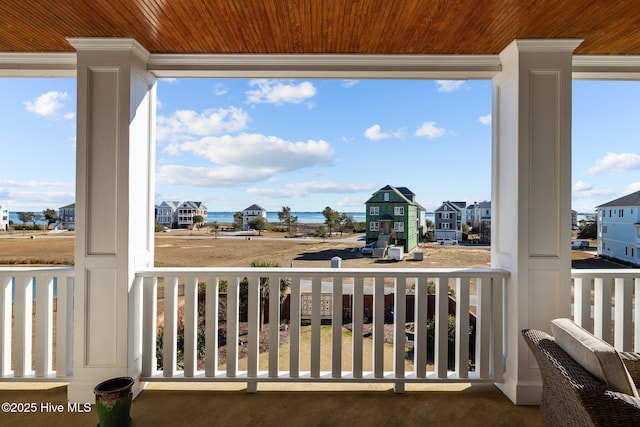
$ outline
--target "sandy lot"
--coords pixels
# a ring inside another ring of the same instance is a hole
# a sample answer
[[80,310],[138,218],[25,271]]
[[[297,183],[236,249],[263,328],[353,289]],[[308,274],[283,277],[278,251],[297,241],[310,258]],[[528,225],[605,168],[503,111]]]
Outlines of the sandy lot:
[[[386,260],[363,256],[358,252],[351,252],[352,247],[363,247],[364,241],[355,239],[350,241],[336,236],[324,241],[317,239],[285,239],[283,233],[263,233],[261,237],[256,235],[246,236],[229,235],[216,237],[207,231],[199,232],[183,232],[157,233],[155,241],[155,265],[159,267],[233,266],[240,267],[249,266],[252,260],[258,260],[275,262],[284,267],[330,267],[332,257],[340,256],[343,268],[383,268],[387,267],[418,268],[447,267],[490,267],[490,247],[459,246],[451,247],[422,248],[424,255],[424,261],[413,261],[411,256],[403,262],[391,263]],[[15,233],[11,237],[6,233],[0,237],[0,265],[73,265],[74,251],[74,235],[70,232],[63,233],[42,233],[32,236]]]

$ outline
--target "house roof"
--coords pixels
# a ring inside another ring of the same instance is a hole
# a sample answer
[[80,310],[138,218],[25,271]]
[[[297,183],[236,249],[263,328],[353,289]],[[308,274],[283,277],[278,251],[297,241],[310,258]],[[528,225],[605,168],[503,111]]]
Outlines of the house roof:
[[191,207],[189,208],[196,209],[207,209],[206,206],[204,206],[202,202],[198,201],[186,201],[182,203],[182,206]]
[[386,185],[386,186],[373,193],[372,197],[365,202],[365,204],[370,203],[382,203],[379,201],[372,201],[373,197],[379,193],[385,191],[385,192],[389,191],[393,192],[399,196],[404,202],[408,204],[418,206],[419,208],[423,208],[419,204],[413,201],[409,197],[415,196],[415,193],[414,193],[406,187],[395,187],[390,185]]
[[58,208],[61,209],[75,209],[75,203],[73,203],[68,205]]
[[596,208],[608,207],[625,206],[640,206],[640,190],[635,192],[619,198],[598,206]]
[[180,54],[194,53],[221,54],[274,54],[287,53],[310,54],[498,54],[514,39],[585,39],[575,52],[579,55],[640,55],[640,4],[634,0],[603,1],[583,0],[485,0],[480,4],[475,0],[459,0],[455,2],[444,0],[410,0],[396,1],[374,0],[301,0],[293,1],[271,0],[254,1],[204,0],[177,1],[155,0],[96,0],[89,2],[62,0],[0,2],[0,52],[75,52],[67,37],[134,37],[151,53]]
[[243,210],[245,211],[252,210],[254,210],[266,211],[267,210],[257,204],[253,204],[250,206]]
[[457,202],[445,201],[434,211],[439,211],[444,210],[444,206],[450,207],[452,210],[457,211],[461,211],[461,210],[466,208],[466,202]]

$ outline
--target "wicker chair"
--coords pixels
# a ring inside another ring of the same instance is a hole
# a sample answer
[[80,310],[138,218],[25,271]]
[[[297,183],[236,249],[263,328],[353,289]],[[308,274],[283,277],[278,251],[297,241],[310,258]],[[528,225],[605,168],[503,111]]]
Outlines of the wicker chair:
[[[611,390],[606,384],[594,377],[557,345],[553,336],[541,331],[526,328],[521,333],[535,357],[540,368],[543,384],[542,402],[540,408],[547,425],[555,426],[640,426],[640,399],[629,395]],[[639,360],[635,353],[622,354],[623,363],[629,361],[634,365],[629,371],[633,371],[638,367],[632,359]],[[633,380],[637,383],[637,377],[632,376]]]

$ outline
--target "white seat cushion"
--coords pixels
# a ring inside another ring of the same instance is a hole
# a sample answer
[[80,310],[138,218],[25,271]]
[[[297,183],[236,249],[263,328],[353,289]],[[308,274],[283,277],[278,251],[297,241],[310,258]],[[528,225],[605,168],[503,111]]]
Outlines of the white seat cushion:
[[556,319],[551,322],[551,329],[557,344],[561,348],[588,372],[608,385],[613,390],[639,398],[638,392],[627,370],[618,353],[613,346],[594,336],[584,329],[577,325],[572,320],[566,319]]

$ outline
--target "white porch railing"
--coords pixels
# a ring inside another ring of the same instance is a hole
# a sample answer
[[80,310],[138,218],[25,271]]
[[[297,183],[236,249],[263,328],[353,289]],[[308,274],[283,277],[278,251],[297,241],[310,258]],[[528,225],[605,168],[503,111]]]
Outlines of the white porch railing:
[[58,381],[70,378],[72,371],[73,292],[74,280],[74,268],[8,268],[0,267],[0,380],[35,381]]
[[[135,286],[142,286],[143,303],[142,336],[142,381],[195,381],[246,382],[250,391],[255,391],[259,382],[365,382],[394,383],[397,391],[402,391],[406,382],[502,382],[504,362],[505,295],[510,273],[497,269],[374,269],[224,268],[162,268],[137,272]],[[332,294],[330,350],[321,346],[321,304],[311,304],[310,329],[311,333],[309,370],[301,370],[301,295],[310,294],[313,301],[320,301],[322,294]],[[288,326],[290,334],[288,369],[282,370],[280,362],[280,279],[290,281],[290,320]],[[259,355],[260,325],[260,279],[268,278],[269,295],[279,296],[269,306],[269,323],[277,326],[268,329],[268,355]],[[248,281],[247,338],[247,370],[239,370],[239,286],[245,277]],[[393,310],[396,321],[393,325],[393,370],[384,370],[385,289],[394,294]],[[343,294],[353,294],[351,313],[353,338],[351,348],[351,370],[345,370],[342,365]],[[435,283],[435,339],[433,365],[427,366],[427,286],[429,282]],[[414,293],[415,340],[411,371],[405,368],[406,346],[406,292]],[[366,367],[363,356],[364,295],[373,293],[372,312],[372,364]],[[448,289],[449,285],[455,292],[455,369],[448,369]],[[197,358],[198,324],[198,288],[205,290],[204,304],[204,369],[199,370]],[[163,282],[164,326],[162,330],[162,372],[157,369],[158,358],[156,350],[158,329],[157,318],[158,280]],[[177,370],[178,336],[179,286],[184,286],[184,321],[183,370]],[[218,324],[226,321],[226,366],[222,369],[218,362]],[[470,370],[469,341],[470,308],[476,314],[475,368]],[[224,279],[227,287],[226,319],[219,318],[219,288]],[[329,370],[321,370],[322,357],[331,357]],[[268,359],[268,368],[261,371],[259,361],[262,356]]]
[[577,324],[592,332],[596,336],[612,344],[619,351],[631,351],[640,352],[640,269],[573,269],[571,274],[573,281],[573,301],[572,305],[574,320]]

